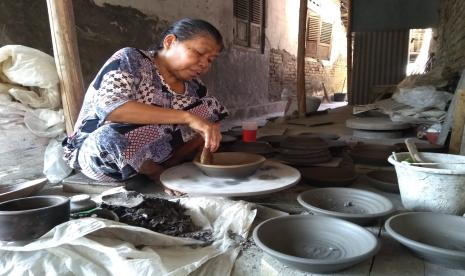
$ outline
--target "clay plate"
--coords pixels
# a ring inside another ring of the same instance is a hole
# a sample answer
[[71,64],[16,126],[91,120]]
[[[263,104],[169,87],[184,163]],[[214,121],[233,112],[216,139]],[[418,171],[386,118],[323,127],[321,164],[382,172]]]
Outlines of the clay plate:
[[273,148],[269,143],[260,141],[258,142],[248,142],[238,141],[228,147],[228,151],[237,152],[244,152],[262,155],[269,155],[273,154],[275,150]]
[[192,162],[205,174],[211,177],[230,178],[244,178],[253,174],[262,165],[266,158],[260,155],[256,154],[241,152],[223,152],[219,153],[213,153],[212,164],[200,164],[199,157]]
[[332,168],[330,167],[308,167],[304,168],[300,168],[299,170],[302,176],[306,183],[313,186],[326,187],[334,187],[347,186],[353,183],[357,178],[357,174],[353,168],[341,167]]
[[[355,265],[369,259],[377,253],[380,247],[379,242],[375,236],[365,229],[355,224],[342,220],[329,217],[305,215],[290,215],[270,219],[263,222],[254,229],[253,236],[255,242],[263,251],[284,264],[304,271],[316,273],[329,273],[339,271]],[[278,235],[283,238],[277,238]]]
[[465,239],[463,233],[465,226],[465,218],[458,216],[434,213],[418,212],[409,212],[394,216],[388,219],[385,224],[386,231],[396,240],[411,250],[418,256],[431,262],[440,264],[451,268],[460,269],[465,269]]
[[366,176],[370,183],[371,184],[375,187],[381,190],[388,192],[395,193],[399,193],[399,187],[396,173],[395,171],[375,170],[376,171],[371,171],[366,174]]
[[42,178],[33,180],[18,184],[12,185],[8,185],[0,186],[0,202],[25,197],[32,195],[42,189],[47,182],[47,178]]
[[280,143],[284,140],[285,140],[287,136],[283,135],[270,135],[268,136],[263,136],[257,139],[259,141],[267,142],[271,144],[274,147],[279,147]]
[[386,145],[366,144],[361,143],[354,146],[354,147],[349,154],[356,163],[363,163],[369,165],[389,166],[390,165],[387,160],[388,158],[396,148],[395,146]]
[[320,188],[306,191],[300,194],[297,199],[300,204],[315,214],[329,216],[347,220],[362,225],[366,225],[374,223],[381,219],[383,219],[395,211],[393,204],[388,198],[372,192],[357,189],[347,188]]

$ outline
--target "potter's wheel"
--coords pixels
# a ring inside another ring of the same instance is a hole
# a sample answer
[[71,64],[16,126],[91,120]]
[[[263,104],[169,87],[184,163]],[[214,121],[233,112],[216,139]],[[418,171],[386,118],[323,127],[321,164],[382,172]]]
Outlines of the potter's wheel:
[[229,197],[242,196],[252,196],[256,195],[267,194],[286,189],[296,184],[300,179],[300,174],[298,170],[292,167],[268,159],[254,174],[244,179],[222,178],[210,177],[204,174],[192,163],[185,163],[168,169],[161,174],[160,179],[164,186],[168,188],[192,195],[219,196]]

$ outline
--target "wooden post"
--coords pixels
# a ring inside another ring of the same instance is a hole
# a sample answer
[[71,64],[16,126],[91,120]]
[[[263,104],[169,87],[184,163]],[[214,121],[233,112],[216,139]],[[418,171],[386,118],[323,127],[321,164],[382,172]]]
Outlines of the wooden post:
[[55,61],[60,82],[60,88],[66,127],[66,132],[70,135],[73,131],[74,125],[77,119],[84,97],[84,89],[76,35],[72,0],[47,0],[47,3],[52,41]]
[[300,0],[299,17],[298,45],[297,58],[297,93],[298,109],[299,117],[306,117],[306,103],[305,80],[305,39],[306,31],[307,9],[307,0]]
[[348,5],[348,9],[347,30],[347,35],[346,33],[347,41],[347,74],[347,93],[349,104],[353,104],[352,77],[352,50],[353,52],[352,45],[352,0],[347,0]]
[[461,148],[463,143],[462,139],[464,131],[465,119],[465,89],[460,89],[456,92],[457,99],[453,116],[454,119],[452,125],[452,131],[450,143],[449,148],[449,152],[453,154],[460,154]]

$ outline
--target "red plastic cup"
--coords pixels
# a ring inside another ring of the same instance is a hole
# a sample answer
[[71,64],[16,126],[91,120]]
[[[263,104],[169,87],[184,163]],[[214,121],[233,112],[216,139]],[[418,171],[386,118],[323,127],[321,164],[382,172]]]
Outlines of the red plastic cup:
[[242,140],[245,142],[256,142],[257,130],[258,127],[256,122],[254,121],[246,121],[242,123]]

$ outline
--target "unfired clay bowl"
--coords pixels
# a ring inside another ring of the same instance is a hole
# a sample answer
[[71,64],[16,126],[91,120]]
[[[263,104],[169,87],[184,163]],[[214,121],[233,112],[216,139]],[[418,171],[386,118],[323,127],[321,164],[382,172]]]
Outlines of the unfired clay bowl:
[[389,199],[376,193],[357,189],[347,188],[320,188],[306,191],[300,194],[297,199],[300,204],[307,209],[316,214],[334,217],[350,221],[362,225],[369,225],[387,217],[395,211],[394,205]]
[[254,229],[253,236],[255,242],[263,251],[286,265],[305,271],[317,273],[328,273],[342,270],[369,259],[377,253],[380,247],[378,240],[374,235],[365,229],[355,224],[342,220],[329,217],[306,215],[290,215],[270,219],[263,222]]
[[204,164],[200,163],[199,158],[196,159],[192,162],[205,174],[212,177],[229,178],[243,178],[247,177],[251,175],[262,165],[266,158],[260,155],[256,154],[241,152],[221,152],[219,153],[213,153],[212,164]]
[[371,171],[367,173],[366,172],[366,176],[370,184],[371,184],[375,187],[381,190],[392,193],[399,193],[399,187],[397,179],[397,176],[395,171],[376,170],[375,171]]
[[409,212],[394,216],[388,219],[385,224],[386,231],[396,240],[414,252],[418,256],[431,262],[436,263],[452,268],[461,269],[465,269],[465,237],[463,233],[465,226],[465,217],[450,215],[425,212]]

